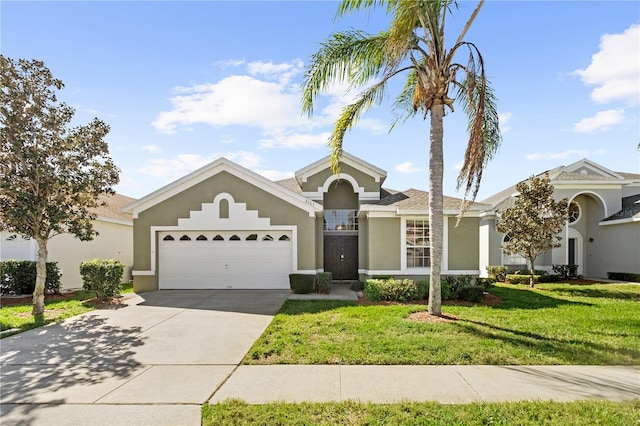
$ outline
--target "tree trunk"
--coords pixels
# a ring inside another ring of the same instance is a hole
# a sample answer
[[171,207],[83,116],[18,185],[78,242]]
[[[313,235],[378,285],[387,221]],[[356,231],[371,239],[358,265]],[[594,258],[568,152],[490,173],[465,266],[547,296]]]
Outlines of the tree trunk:
[[535,258],[531,258],[530,261],[530,281],[529,279],[530,287],[533,288],[534,286],[534,281],[535,283],[534,276],[535,271],[534,264]]
[[41,239],[37,239],[38,247],[38,258],[36,264],[36,283],[33,295],[33,307],[32,312],[36,322],[43,322],[44,318],[44,296],[46,277],[46,266],[48,254],[47,247],[47,240]]
[[441,316],[441,267],[443,244],[443,128],[444,104],[434,104],[431,109],[429,171],[429,224],[430,258],[431,262],[430,271],[429,293],[428,314]]

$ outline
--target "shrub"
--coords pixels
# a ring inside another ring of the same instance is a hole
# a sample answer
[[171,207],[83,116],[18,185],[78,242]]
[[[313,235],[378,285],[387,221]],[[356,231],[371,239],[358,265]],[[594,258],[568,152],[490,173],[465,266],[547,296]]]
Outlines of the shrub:
[[[36,268],[36,262],[30,261],[5,260],[0,262],[0,294],[32,294],[35,289],[36,277],[37,273]],[[61,285],[60,280],[61,275],[56,262],[46,262],[46,269],[45,294],[59,294]]]
[[364,291],[367,298],[373,301],[402,301],[417,300],[421,298],[423,290],[421,290],[419,284],[412,280],[406,279],[401,280],[392,278],[384,280],[376,279],[370,279],[366,281]]
[[459,289],[457,293],[457,299],[472,302],[478,302],[482,299],[484,292],[484,288],[480,286],[470,286],[468,287],[464,287]]
[[489,276],[500,282],[504,282],[507,274],[508,268],[505,266],[487,266],[486,269]]
[[351,283],[350,288],[353,291],[363,291],[364,289],[364,282],[358,281]]
[[95,291],[97,297],[104,301],[108,301],[118,295],[121,290],[121,283],[124,272],[124,266],[120,261],[111,259],[93,259],[81,262],[80,267],[80,271],[83,281],[83,289],[91,291]]
[[482,287],[484,291],[486,291],[492,286],[496,283],[496,278],[492,277],[487,277],[489,278],[478,278],[476,282],[478,286]]
[[330,292],[332,281],[332,272],[322,272],[317,274],[316,281],[316,285],[315,292],[323,294],[329,294]]
[[640,274],[624,272],[608,272],[607,275],[609,279],[614,280],[623,281],[636,282],[640,282]]
[[289,274],[290,285],[292,292],[298,294],[306,294],[310,293],[314,291],[315,283],[315,275],[305,274],[294,274]]
[[[530,270],[526,269],[518,269],[514,271],[513,274],[518,275],[530,275]],[[534,275],[538,276],[539,275],[547,275],[548,273],[548,271],[544,270],[534,270]]]
[[563,264],[559,264],[557,265],[553,265],[553,271],[560,275],[562,279],[566,279],[575,278],[577,275],[578,265],[572,264],[565,265]]
[[[530,275],[518,274],[507,274],[505,282],[509,284],[529,284]],[[536,283],[552,283],[560,281],[560,276],[555,274],[545,274],[539,275],[537,274],[533,276]]]

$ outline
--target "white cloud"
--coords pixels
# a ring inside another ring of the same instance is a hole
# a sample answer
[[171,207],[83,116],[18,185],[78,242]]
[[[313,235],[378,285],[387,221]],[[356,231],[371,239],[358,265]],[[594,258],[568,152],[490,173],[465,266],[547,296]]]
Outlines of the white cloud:
[[232,59],[229,59],[225,60],[215,61],[214,65],[222,67],[237,67],[245,64],[246,63],[244,60]]
[[289,63],[283,63],[275,64],[271,62],[263,62],[259,61],[248,63],[247,68],[249,74],[256,76],[263,76],[269,79],[274,79],[278,81],[282,84],[287,84],[296,75],[300,74],[303,69],[303,62],[297,59]]
[[316,134],[307,134],[293,133],[289,134],[281,133],[275,133],[266,138],[261,139],[259,140],[261,148],[287,148],[292,149],[321,147],[326,145],[331,134],[329,131]]
[[294,172],[283,171],[271,170],[253,170],[257,173],[265,177],[270,180],[275,181],[286,179],[294,177]]
[[637,104],[640,100],[640,51],[640,24],[634,24],[621,34],[605,34],[601,38],[598,52],[592,56],[590,65],[585,69],[574,70],[573,74],[579,75],[584,83],[597,86],[591,93],[591,97],[594,101],[602,103],[621,100],[633,105]]
[[138,169],[141,173],[160,178],[166,178],[168,181],[176,179],[189,173],[221,157],[225,157],[251,170],[256,169],[262,160],[259,155],[251,152],[243,151],[238,152],[220,153],[214,153],[206,156],[198,154],[182,154],[169,158],[159,158],[151,159],[147,165]]
[[592,155],[600,155],[605,153],[606,151],[602,149],[593,151],[584,149],[580,150],[570,149],[561,152],[535,153],[525,155],[526,159],[535,161],[536,160],[563,160],[572,157],[586,158]]
[[378,119],[370,118],[362,118],[357,122],[357,127],[368,130],[373,133],[381,134],[382,133],[386,133],[389,129],[390,125],[386,124]]
[[152,153],[162,153],[162,149],[156,145],[146,145],[142,147],[142,150]]
[[501,133],[504,134],[510,131],[511,127],[509,123],[511,119],[512,115],[511,111],[505,113],[499,114],[498,119],[499,117],[499,124]]
[[456,162],[453,167],[454,170],[456,171],[460,171],[462,168],[464,164],[464,161],[459,161],[461,162]]
[[607,110],[598,112],[595,116],[583,119],[573,125],[573,131],[580,133],[590,133],[598,131],[605,131],[610,129],[613,125],[621,123],[624,119],[624,110]]
[[396,171],[403,174],[408,174],[420,172],[424,171],[424,169],[416,166],[411,162],[405,162],[395,166],[395,171]]

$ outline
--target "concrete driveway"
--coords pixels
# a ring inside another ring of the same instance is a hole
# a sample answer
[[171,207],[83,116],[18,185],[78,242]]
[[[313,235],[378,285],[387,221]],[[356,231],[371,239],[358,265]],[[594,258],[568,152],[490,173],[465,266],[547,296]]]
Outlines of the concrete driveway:
[[50,424],[61,425],[80,424],[155,425],[200,424],[200,408],[225,381],[236,368],[253,343],[261,334],[289,295],[289,290],[186,290],[153,292],[130,298],[124,307],[94,311],[70,319],[66,321],[6,338],[1,341],[0,422],[3,426],[22,424]]

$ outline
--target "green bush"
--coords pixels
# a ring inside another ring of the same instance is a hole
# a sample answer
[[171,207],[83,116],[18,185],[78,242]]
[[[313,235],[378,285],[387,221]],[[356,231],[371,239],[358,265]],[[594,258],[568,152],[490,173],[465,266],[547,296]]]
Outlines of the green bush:
[[562,279],[566,279],[575,278],[577,275],[578,265],[572,264],[558,264],[552,266],[554,272],[561,276]]
[[486,291],[492,286],[496,283],[496,278],[492,277],[487,277],[489,278],[478,278],[476,281],[477,285],[483,288],[484,291]]
[[406,279],[401,280],[392,278],[387,280],[375,279],[368,279],[365,283],[364,293],[369,300],[376,301],[403,301],[416,300],[420,299],[423,293],[419,284],[412,280]]
[[352,283],[351,282],[350,289],[353,291],[363,291],[364,289],[364,282],[360,281],[356,281]]
[[[36,277],[37,273],[36,268],[36,262],[31,261],[27,261],[5,260],[7,261],[0,261],[0,294],[32,294],[35,289]],[[50,294],[59,294],[61,285],[60,279],[61,275],[56,262],[47,262],[46,267],[45,293]]]
[[640,282],[640,274],[624,272],[608,272],[607,275],[609,279],[613,280],[633,282]]
[[476,303],[482,299],[484,292],[484,288],[480,286],[470,286],[468,287],[464,287],[459,289],[457,293],[457,300],[462,300]]
[[[509,284],[529,284],[530,275],[516,274],[507,274],[505,282]],[[541,275],[534,275],[534,283],[552,283],[560,281],[560,276],[555,274],[545,274]]]
[[322,272],[317,274],[316,281],[316,285],[315,292],[323,294],[329,294],[330,292],[332,281],[332,272]]
[[81,262],[80,267],[80,271],[83,281],[83,289],[91,291],[95,291],[97,297],[104,301],[107,301],[120,294],[122,278],[124,273],[124,264],[117,260],[109,259],[94,259]]
[[486,269],[489,276],[500,282],[504,282],[507,274],[508,268],[505,266],[487,266]]
[[[514,271],[513,274],[518,275],[530,275],[530,270],[526,269],[518,269]],[[538,276],[539,275],[548,275],[548,271],[544,270],[534,270],[534,275]]]
[[315,287],[315,275],[305,274],[298,274],[294,273],[289,275],[290,285],[292,292],[296,294],[308,294],[313,292]]

